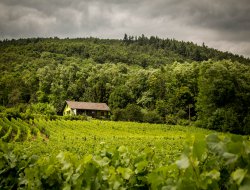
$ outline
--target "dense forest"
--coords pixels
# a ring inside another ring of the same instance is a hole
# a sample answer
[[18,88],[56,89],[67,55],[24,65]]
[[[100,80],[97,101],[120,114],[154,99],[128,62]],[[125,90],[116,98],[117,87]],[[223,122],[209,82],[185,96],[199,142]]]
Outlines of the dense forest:
[[201,127],[222,131],[227,131],[242,134],[250,134],[250,59],[238,55],[209,48],[204,44],[199,46],[191,42],[185,42],[172,39],[161,39],[157,37],[135,36],[129,36],[125,34],[123,40],[88,38],[67,39],[51,38],[39,38],[12,40],[5,40],[0,42],[0,68],[1,72],[0,79],[0,110],[2,115],[11,114],[18,117],[19,113],[28,114],[34,113],[49,114],[61,114],[66,100],[105,102],[111,107],[112,113],[111,120],[126,120],[144,122],[188,125],[192,122]]

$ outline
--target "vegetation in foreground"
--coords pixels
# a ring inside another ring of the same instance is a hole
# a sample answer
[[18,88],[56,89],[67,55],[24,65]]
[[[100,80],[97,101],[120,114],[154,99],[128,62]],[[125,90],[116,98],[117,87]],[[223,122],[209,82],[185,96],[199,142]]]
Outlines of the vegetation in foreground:
[[25,122],[19,119],[15,120],[1,119],[0,165],[0,189],[188,189],[247,189],[250,184],[250,146],[249,137],[226,134],[211,134],[211,131],[192,127],[171,126],[159,124],[141,124],[129,122],[87,121],[74,121],[56,120],[52,121],[40,120],[32,120]]

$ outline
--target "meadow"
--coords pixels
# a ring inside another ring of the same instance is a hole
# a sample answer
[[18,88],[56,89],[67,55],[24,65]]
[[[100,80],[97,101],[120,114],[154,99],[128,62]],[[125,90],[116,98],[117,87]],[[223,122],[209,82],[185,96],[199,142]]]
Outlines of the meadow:
[[19,119],[11,119],[1,118],[0,123],[1,152],[0,159],[0,185],[1,189],[165,189],[184,189],[188,187],[195,189],[206,189],[210,188],[217,189],[232,187],[236,188],[249,184],[249,145],[248,137],[220,133],[215,134],[211,131],[190,126],[172,126],[164,124],[153,124],[130,122],[121,122],[94,120],[84,121],[55,120],[49,121],[42,119],[23,121]]
[[52,121],[40,120],[32,120],[28,123],[21,120],[17,120],[13,119],[9,121],[3,118],[0,122],[2,125],[1,139],[20,148],[38,155],[47,154],[57,154],[61,151],[68,151],[80,155],[88,153],[92,154],[101,147],[106,146],[110,148],[115,148],[121,146],[125,146],[130,149],[140,151],[146,148],[151,148],[155,150],[157,157],[161,158],[163,162],[168,158],[176,158],[181,152],[183,148],[183,144],[189,139],[197,135],[202,136],[208,135],[211,131],[199,128],[191,127],[174,126],[162,124],[154,124],[130,122],[119,122],[95,120],[84,121],[56,120]]

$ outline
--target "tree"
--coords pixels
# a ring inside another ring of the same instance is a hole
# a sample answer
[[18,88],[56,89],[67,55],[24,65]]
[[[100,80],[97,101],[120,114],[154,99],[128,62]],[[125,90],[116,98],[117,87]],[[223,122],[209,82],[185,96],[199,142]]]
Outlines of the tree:
[[128,41],[128,37],[126,33],[124,35],[123,41],[126,42]]
[[142,122],[143,120],[143,115],[141,109],[138,105],[134,104],[129,104],[126,108],[125,110],[126,114],[126,119],[129,121],[135,121]]
[[109,106],[113,109],[120,108],[125,108],[130,102],[131,104],[132,98],[132,94],[131,96],[130,88],[129,90],[126,86],[122,85],[124,86],[120,86],[116,88],[115,89],[111,94],[110,93],[108,104],[109,102]]
[[236,133],[244,133],[247,123],[246,121],[249,114],[250,102],[250,94],[245,92],[250,92],[250,67],[237,63],[233,63],[229,61],[223,61],[213,62],[209,62],[204,62],[201,67],[199,79],[199,92],[196,105],[198,114],[199,124],[204,127],[215,129],[222,131],[230,131]]

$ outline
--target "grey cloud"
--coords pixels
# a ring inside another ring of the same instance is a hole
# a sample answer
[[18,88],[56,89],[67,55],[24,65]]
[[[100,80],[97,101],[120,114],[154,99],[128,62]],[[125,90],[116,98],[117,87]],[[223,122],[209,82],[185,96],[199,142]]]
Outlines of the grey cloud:
[[156,35],[165,38],[174,38],[186,41],[193,41],[197,43],[205,42],[207,45],[227,51],[231,51],[237,53],[250,57],[250,3],[246,0],[208,0],[128,0],[124,1],[116,0],[45,0],[41,1],[29,0],[0,0],[0,38],[14,38],[44,36],[75,37],[93,36],[105,38],[122,38],[124,33],[132,35],[138,35],[142,34],[151,35]]
[[[247,37],[250,33],[249,34],[250,28],[250,3],[244,0],[235,1],[231,0],[223,1],[215,1],[211,0],[209,3],[202,1],[191,9],[190,8],[190,17],[191,17],[190,21],[193,25],[197,25],[199,22],[201,27],[211,28],[219,32],[228,34],[232,34],[228,39],[228,40],[233,36],[234,39],[238,39],[234,36],[238,36],[241,42],[241,36]],[[238,35],[235,35],[236,32],[240,32],[242,36]],[[244,40],[249,40],[248,38],[244,38]]]
[[[158,17],[156,18],[164,17],[168,17],[173,20],[180,24],[186,24],[194,27],[212,29],[218,32],[231,34],[233,36],[227,35],[222,35],[222,37],[228,37],[228,41],[232,36],[236,41],[237,37],[241,41],[243,35],[244,40],[250,40],[250,38],[246,38],[250,33],[250,4],[248,0],[240,0],[236,1],[232,0],[223,1],[215,0],[167,0],[165,1],[158,1],[150,7],[146,8],[144,15],[147,11],[153,17]],[[235,35],[236,32],[240,32],[242,35]]]

